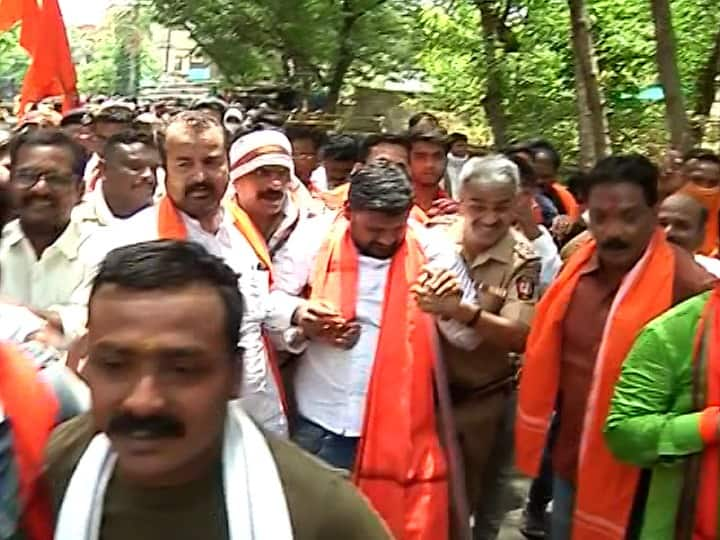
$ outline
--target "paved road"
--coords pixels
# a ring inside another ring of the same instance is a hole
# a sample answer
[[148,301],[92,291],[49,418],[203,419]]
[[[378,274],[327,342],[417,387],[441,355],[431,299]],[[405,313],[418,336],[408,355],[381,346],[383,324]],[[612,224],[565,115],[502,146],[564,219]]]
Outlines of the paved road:
[[513,501],[517,507],[507,515],[504,523],[499,535],[498,540],[526,540],[524,536],[518,531],[521,524],[522,509],[521,506],[525,498],[529,485],[528,480],[518,479],[513,481]]

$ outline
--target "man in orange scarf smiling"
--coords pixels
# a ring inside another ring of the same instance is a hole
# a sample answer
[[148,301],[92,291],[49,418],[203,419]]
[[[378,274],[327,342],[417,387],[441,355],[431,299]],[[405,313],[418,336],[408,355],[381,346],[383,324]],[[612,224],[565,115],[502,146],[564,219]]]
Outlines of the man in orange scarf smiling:
[[676,304],[712,286],[712,277],[695,264],[691,255],[668,243],[657,223],[658,169],[643,156],[613,156],[601,161],[589,175],[588,194],[592,241],[575,253],[539,304],[528,341],[526,361],[521,380],[516,428],[516,458],[519,469],[530,476],[537,476],[553,411],[557,408],[559,427],[552,457],[555,477],[552,528],[552,540],[623,540],[632,535],[638,525],[647,489],[647,476],[637,468],[622,464],[610,454],[602,433],[614,386],[625,358],[637,334],[646,323]]
[[[285,308],[285,325],[293,324],[307,340],[300,359],[295,384],[299,415],[293,439],[302,447],[336,467],[352,471],[353,479],[399,540],[445,540],[448,533],[447,462],[437,434],[433,369],[436,360],[432,337],[435,322],[410,298],[410,288],[424,274],[423,285],[437,291],[453,280],[454,273],[467,301],[476,302],[471,280],[449,242],[408,219],[414,196],[407,173],[383,160],[360,169],[352,174],[348,202],[343,214],[320,217],[297,234],[276,257],[274,299]],[[448,340],[469,350],[478,344],[475,332],[461,323],[441,320],[438,325]],[[299,297],[308,286],[311,290],[309,300]]]

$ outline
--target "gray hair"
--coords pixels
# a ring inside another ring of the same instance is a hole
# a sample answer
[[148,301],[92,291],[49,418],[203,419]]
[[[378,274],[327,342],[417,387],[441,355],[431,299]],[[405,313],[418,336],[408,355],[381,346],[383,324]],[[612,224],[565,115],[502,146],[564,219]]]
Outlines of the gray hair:
[[476,182],[480,184],[484,184],[507,185],[513,187],[515,192],[518,192],[520,188],[520,172],[518,166],[505,156],[498,154],[494,154],[483,157],[474,157],[467,161],[460,172],[459,179],[462,187],[471,182]]

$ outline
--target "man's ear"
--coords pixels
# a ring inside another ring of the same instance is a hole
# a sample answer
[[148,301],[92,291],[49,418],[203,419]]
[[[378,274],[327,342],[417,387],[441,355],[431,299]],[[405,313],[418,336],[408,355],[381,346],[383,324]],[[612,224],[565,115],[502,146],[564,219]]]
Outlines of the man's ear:
[[349,221],[351,216],[351,212],[349,204],[349,201],[346,200],[343,204],[342,211],[342,215]]

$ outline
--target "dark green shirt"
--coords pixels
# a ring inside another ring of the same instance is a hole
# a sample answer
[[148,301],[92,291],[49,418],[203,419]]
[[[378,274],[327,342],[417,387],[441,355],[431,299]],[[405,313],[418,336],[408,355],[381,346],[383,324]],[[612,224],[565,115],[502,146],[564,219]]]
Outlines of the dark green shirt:
[[[180,487],[147,490],[127,485],[114,476],[106,491],[100,540],[155,540],[162,539],[185,540],[228,540],[226,508],[223,494],[221,466],[219,462],[212,473],[190,484]],[[389,540],[391,536],[379,518],[353,486],[339,475],[299,449],[293,444],[268,437],[268,443],[276,462],[288,505],[295,540]],[[87,414],[60,426],[53,435],[49,447],[46,475],[52,490],[56,518],[66,489],[75,467],[94,435],[92,419]]]

